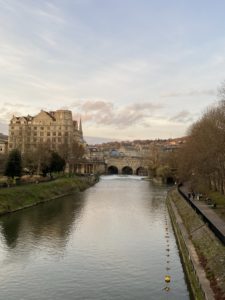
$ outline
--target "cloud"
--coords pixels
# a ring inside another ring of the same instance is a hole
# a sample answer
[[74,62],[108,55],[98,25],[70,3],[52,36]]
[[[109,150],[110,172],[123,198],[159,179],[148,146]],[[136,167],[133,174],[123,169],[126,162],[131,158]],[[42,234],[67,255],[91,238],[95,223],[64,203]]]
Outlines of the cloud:
[[126,128],[137,124],[146,126],[147,123],[145,121],[153,116],[155,112],[162,108],[162,104],[155,104],[148,102],[143,102],[117,106],[111,102],[102,100],[88,100],[81,103],[77,101],[73,103],[73,107],[76,108],[76,111],[80,111],[74,116],[82,115],[82,121],[100,125],[109,126],[113,126],[117,128]]
[[205,89],[201,90],[194,90],[179,92],[169,92],[161,93],[161,97],[185,97],[202,96],[214,96],[216,95],[216,91],[212,89]]
[[[76,111],[73,115],[73,117],[78,120],[81,116],[84,123],[85,121],[89,127],[92,123],[98,126],[104,126],[109,127],[120,128],[124,129],[132,126],[137,125],[145,127],[149,124],[155,113],[159,111],[163,108],[161,104],[154,104],[150,102],[135,102],[131,104],[117,105],[110,101],[102,100],[93,100],[89,100],[75,101],[70,105],[64,105],[59,108],[62,109],[68,109]],[[29,114],[36,114],[42,108],[47,110],[51,109],[32,105],[28,104],[23,104],[18,102],[5,101],[1,107],[0,105],[0,122],[7,124],[14,114],[18,116]]]
[[38,16],[45,18],[49,21],[57,23],[62,24],[66,23],[64,18],[58,14],[58,10],[55,9],[57,8],[52,6],[50,7],[49,5],[49,11],[40,9],[33,11],[32,12]]
[[13,115],[18,116],[35,113],[36,114],[39,110],[39,108],[35,107],[32,105],[28,105],[20,103],[15,103],[5,102],[1,105],[0,106],[0,124],[1,122],[4,126],[4,129],[8,124]]
[[113,109],[113,104],[109,102],[99,101],[94,101],[96,102],[91,101],[87,101],[83,103],[81,107],[84,112],[92,111],[109,112]]
[[65,19],[61,13],[60,8],[55,5],[55,4],[48,2],[43,2],[41,3],[34,1],[31,6],[26,4],[21,1],[11,1],[11,3],[10,4],[5,2],[4,0],[1,4],[6,10],[12,12],[16,15],[20,13],[22,10],[23,14],[33,15],[31,16],[44,19],[56,23],[65,23]]
[[181,123],[187,123],[192,122],[194,118],[193,117],[190,112],[186,110],[182,110],[171,118],[170,117],[169,121]]
[[150,111],[150,110],[154,111],[158,109],[161,109],[162,108],[162,104],[158,103],[159,104],[147,102],[143,102],[139,101],[141,102],[135,103],[133,104],[128,106],[129,109],[135,111]]

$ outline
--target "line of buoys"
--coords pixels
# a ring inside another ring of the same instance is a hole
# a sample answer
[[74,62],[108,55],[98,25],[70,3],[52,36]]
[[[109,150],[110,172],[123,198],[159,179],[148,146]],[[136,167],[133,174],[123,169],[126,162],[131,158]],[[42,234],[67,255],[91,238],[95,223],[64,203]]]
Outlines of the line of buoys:
[[167,212],[166,205],[164,210],[165,214],[165,230],[166,248],[166,258],[167,256],[166,263],[166,275],[164,276],[164,280],[166,284],[166,286],[162,289],[167,292],[171,291],[170,290],[170,287],[167,285],[169,285],[171,281],[171,277],[168,273],[171,269],[169,263],[170,265],[170,260],[168,259],[170,256],[169,251],[170,253],[170,246],[169,242],[170,237],[169,232],[169,226],[167,218]]

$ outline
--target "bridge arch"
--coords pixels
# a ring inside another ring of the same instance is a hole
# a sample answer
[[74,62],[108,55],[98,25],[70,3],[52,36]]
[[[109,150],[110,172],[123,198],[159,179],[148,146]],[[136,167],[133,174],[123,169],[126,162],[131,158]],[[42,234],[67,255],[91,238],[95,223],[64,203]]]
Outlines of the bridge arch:
[[109,166],[107,171],[109,171],[107,173],[111,175],[116,174],[120,173],[119,172],[118,168],[116,166],[110,165],[112,166]]
[[122,174],[125,175],[132,175],[133,173],[133,169],[132,168],[128,166],[124,166],[122,169]]
[[167,184],[174,184],[175,183],[175,179],[171,176],[167,176],[165,181],[166,181]]
[[148,170],[146,168],[142,167],[138,167],[136,170],[136,175],[143,176],[148,176]]

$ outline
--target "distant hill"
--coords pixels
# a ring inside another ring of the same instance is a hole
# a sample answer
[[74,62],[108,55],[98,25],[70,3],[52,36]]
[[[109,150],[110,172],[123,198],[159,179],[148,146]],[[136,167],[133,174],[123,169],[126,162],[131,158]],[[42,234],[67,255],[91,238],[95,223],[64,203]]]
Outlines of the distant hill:
[[8,136],[2,133],[0,133],[0,140],[6,140],[7,141],[8,140]]
[[117,140],[115,139],[106,138],[102,137],[98,137],[84,136],[84,139],[87,143],[88,144],[92,145],[97,144],[99,144],[111,142]]
[[130,141],[122,140],[116,140],[104,138],[95,138],[90,137],[90,139],[86,139],[89,145],[98,146],[103,146],[107,148],[108,147],[117,149],[121,146],[136,145],[145,145],[147,146],[151,144],[155,144],[166,145],[166,144],[171,145],[184,144],[187,139],[187,137],[183,137],[172,139],[171,138],[167,139],[158,139],[148,140],[150,139],[142,140],[128,140]]

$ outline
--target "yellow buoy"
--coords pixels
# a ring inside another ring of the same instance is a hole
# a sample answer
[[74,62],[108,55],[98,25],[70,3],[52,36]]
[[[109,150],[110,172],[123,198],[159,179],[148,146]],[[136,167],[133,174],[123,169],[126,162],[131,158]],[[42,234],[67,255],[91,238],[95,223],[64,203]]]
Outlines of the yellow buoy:
[[165,278],[165,282],[168,283],[171,281],[171,277],[168,275],[166,275]]

